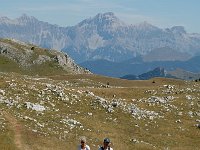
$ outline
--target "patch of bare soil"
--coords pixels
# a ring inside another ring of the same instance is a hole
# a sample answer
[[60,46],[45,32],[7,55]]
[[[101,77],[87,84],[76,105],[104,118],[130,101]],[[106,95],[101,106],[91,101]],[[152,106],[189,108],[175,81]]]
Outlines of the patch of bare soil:
[[14,135],[14,142],[16,146],[19,150],[31,150],[32,148],[30,146],[26,145],[22,138],[22,133],[23,127],[13,116],[6,112],[3,112],[3,114],[5,118],[9,123],[9,126],[12,131],[13,129]]

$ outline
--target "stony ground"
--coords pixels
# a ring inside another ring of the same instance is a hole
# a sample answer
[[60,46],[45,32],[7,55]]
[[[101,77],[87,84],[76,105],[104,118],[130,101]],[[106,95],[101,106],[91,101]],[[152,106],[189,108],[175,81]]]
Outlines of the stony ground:
[[163,149],[167,150],[172,149],[198,150],[200,146],[199,138],[200,136],[200,130],[198,126],[200,123],[200,88],[198,82],[188,81],[183,81],[159,78],[147,81],[129,81],[103,77],[92,75],[69,75],[46,77],[37,77],[27,76],[11,73],[0,73],[0,149],[39,149],[70,149],[75,150],[79,142],[78,140],[81,135],[85,135],[91,148],[96,150],[100,144],[101,146],[103,137],[110,137],[112,141],[112,147],[117,150],[122,149],[130,150],[135,149]]

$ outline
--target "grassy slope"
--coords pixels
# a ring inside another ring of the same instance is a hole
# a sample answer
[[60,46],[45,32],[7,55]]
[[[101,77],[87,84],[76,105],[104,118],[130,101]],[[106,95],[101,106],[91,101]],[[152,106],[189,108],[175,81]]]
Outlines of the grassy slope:
[[50,75],[62,74],[71,73],[66,71],[65,71],[60,67],[58,66],[56,62],[47,62],[40,65],[34,65],[30,68],[25,68],[19,67],[19,65],[15,62],[3,56],[0,56],[0,71],[3,72],[14,72],[22,74],[33,75],[41,75],[39,76]]
[[[0,108],[5,110],[17,118],[20,123],[24,126],[24,130],[22,133],[22,137],[24,142],[34,149],[73,149],[75,150],[78,143],[78,139],[80,135],[84,135],[88,137],[88,142],[92,149],[97,149],[97,145],[100,145],[103,138],[106,137],[111,137],[114,149],[124,149],[128,150],[137,149],[161,149],[169,147],[171,149],[185,149],[189,150],[198,149],[200,145],[199,140],[200,131],[194,126],[195,120],[200,118],[198,116],[190,117],[186,114],[191,110],[196,111],[199,109],[196,104],[198,99],[193,100],[194,104],[192,107],[189,101],[185,99],[185,95],[192,95],[199,98],[199,92],[188,92],[172,94],[163,94],[162,92],[164,84],[173,84],[179,89],[193,88],[194,84],[198,84],[194,87],[197,88],[199,83],[190,82],[186,83],[184,81],[158,78],[153,80],[156,82],[152,84],[152,80],[146,81],[129,81],[92,75],[68,75],[66,76],[52,76],[52,80],[46,79],[37,81],[36,87],[39,89],[43,89],[44,85],[39,83],[52,83],[58,85],[64,85],[65,89],[65,93],[70,93],[79,96],[78,100],[73,103],[60,101],[56,95],[52,95],[51,102],[54,103],[59,111],[47,111],[43,116],[34,111],[30,111],[23,107],[21,109],[13,108],[9,109],[4,105],[0,104]],[[142,108],[159,112],[164,115],[164,119],[155,119],[151,121],[147,119],[143,120],[134,119],[129,113],[124,113],[121,109],[116,108],[114,113],[110,114],[105,111],[102,107],[97,104],[90,106],[93,102],[94,98],[87,96],[84,94],[77,95],[78,90],[90,91],[99,96],[111,101],[114,95],[118,98],[124,99],[125,102],[136,104]],[[2,76],[1,81],[0,89],[9,89],[12,98],[14,93],[19,93],[23,101],[39,102],[37,97],[38,91],[32,91],[26,87],[21,86],[24,85],[35,85],[34,80],[30,79],[22,80],[25,77],[18,75],[6,77]],[[171,95],[178,97],[175,101],[170,103],[177,107],[176,109],[171,108],[173,112],[168,112],[161,106],[148,106],[148,104],[137,101],[142,98],[146,98],[153,95],[144,91],[153,90],[158,91],[157,96],[167,96]],[[58,121],[64,118],[68,116],[81,122],[84,126],[84,130],[78,127],[70,130],[68,126],[62,124]],[[23,116],[29,116],[36,119],[39,123],[45,123],[45,127],[43,128],[38,127],[35,122],[27,120],[20,119],[19,114]],[[4,81],[13,79],[19,86],[19,90],[10,89],[8,85],[9,84]],[[4,137],[6,135],[9,140],[2,140],[5,141],[11,141],[13,144],[13,136],[11,131],[2,131],[0,137]],[[108,81],[110,85],[110,88],[101,88],[101,85],[106,85]],[[24,95],[22,89],[26,89],[29,93],[28,95]],[[185,114],[181,117],[176,114],[181,111]],[[140,141],[139,143],[135,143],[130,139],[136,139]],[[37,133],[33,133],[32,129],[38,129]],[[90,116],[86,112],[90,112],[94,115]],[[175,122],[180,119],[182,123],[177,123]],[[49,131],[48,128],[50,128],[56,132]],[[70,132],[64,135],[64,131],[68,131]],[[69,85],[68,85],[63,81],[68,81]],[[137,99],[133,103],[132,99]],[[74,100],[73,96],[69,99]],[[50,106],[47,102],[46,105]]]
[[19,64],[12,60],[2,55],[0,55],[0,71],[3,72],[15,72],[23,74],[32,75],[39,75],[39,76],[64,74],[73,73],[73,72],[70,68],[67,70],[63,70],[63,68],[59,66],[57,62],[55,61],[48,61],[39,65],[35,64],[32,64],[32,62],[37,59],[39,55],[43,55],[48,56],[51,58],[54,58],[56,54],[52,51],[52,53],[47,49],[41,48],[34,45],[28,44],[21,44],[8,39],[1,39],[0,37],[0,42],[2,42],[11,46],[17,50],[19,54],[23,54],[26,53],[27,50],[31,50],[31,48],[33,52],[29,59],[27,60],[27,64],[31,64],[33,65],[31,67],[27,67],[19,66]]
[[9,59],[3,56],[0,56],[0,71],[3,72],[19,72],[17,73],[21,72],[21,70],[18,65],[18,64],[13,61],[12,61]]

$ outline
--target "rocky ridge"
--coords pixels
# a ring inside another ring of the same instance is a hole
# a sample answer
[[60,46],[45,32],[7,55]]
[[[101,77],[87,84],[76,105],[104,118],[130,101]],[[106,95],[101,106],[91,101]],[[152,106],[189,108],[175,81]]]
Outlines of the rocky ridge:
[[[5,57],[19,65],[20,69],[26,70],[31,69],[36,66],[39,68],[41,66],[46,63],[52,63],[52,67],[54,66],[60,69],[69,73],[75,73],[79,74],[84,73],[90,73],[90,72],[83,68],[79,66],[65,53],[61,52],[57,50],[53,50],[43,49],[34,45],[25,43],[12,39],[0,39],[0,55],[1,57]],[[47,66],[47,70],[51,66]]]

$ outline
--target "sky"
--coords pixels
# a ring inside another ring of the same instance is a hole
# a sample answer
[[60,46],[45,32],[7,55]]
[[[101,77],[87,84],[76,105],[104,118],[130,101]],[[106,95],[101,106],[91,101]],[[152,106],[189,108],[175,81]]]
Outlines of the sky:
[[87,18],[92,17],[99,13],[112,12],[119,18],[124,22],[128,24],[137,24],[145,21],[156,26],[163,28],[169,28],[173,26],[184,26],[187,32],[194,33],[200,33],[200,20],[198,15],[200,15],[200,0],[0,0],[0,16],[6,16],[12,19],[20,17],[22,14],[26,14],[30,16],[33,16],[42,21],[48,22],[52,24],[56,24],[63,27],[76,25],[78,23]]

